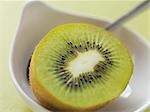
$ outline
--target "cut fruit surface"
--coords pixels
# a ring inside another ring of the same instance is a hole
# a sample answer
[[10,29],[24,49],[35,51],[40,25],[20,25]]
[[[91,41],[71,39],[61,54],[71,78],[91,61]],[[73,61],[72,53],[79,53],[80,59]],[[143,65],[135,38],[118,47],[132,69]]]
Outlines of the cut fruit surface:
[[79,77],[80,74],[85,73],[92,71],[93,73],[94,69],[94,66],[100,62],[100,61],[104,61],[104,59],[100,53],[96,50],[90,50],[82,53],[78,52],[77,53],[77,57],[75,59],[68,63],[68,67],[65,69],[68,70],[73,76],[74,77]]
[[41,103],[43,105],[48,108],[58,110],[70,110],[75,111],[92,110],[102,106],[119,96],[123,92],[127,85],[131,76],[133,69],[133,64],[130,56],[125,46],[112,34],[108,32],[103,29],[93,25],[76,23],[77,24],[67,24],[59,26],[48,32],[48,33],[39,43],[35,49],[31,60],[30,67],[30,81],[33,92]]

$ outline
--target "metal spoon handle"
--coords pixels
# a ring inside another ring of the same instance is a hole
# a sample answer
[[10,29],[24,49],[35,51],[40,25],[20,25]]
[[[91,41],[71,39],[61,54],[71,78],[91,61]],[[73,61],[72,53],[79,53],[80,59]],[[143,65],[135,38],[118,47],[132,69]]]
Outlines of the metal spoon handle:
[[141,3],[134,8],[133,9],[122,16],[120,17],[112,23],[105,27],[105,29],[110,31],[117,28],[119,26],[127,21],[133,17],[134,17],[146,9],[150,7],[150,0],[145,0],[145,1]]

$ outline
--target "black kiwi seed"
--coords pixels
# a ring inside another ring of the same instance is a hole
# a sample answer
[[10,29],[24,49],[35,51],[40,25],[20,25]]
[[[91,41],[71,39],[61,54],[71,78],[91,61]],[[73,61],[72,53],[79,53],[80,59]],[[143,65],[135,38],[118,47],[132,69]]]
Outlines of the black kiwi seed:
[[97,50],[98,49],[99,51],[102,47],[102,46],[103,45],[98,46]]
[[109,51],[107,52],[103,52],[104,55],[111,55],[111,52]]
[[88,51],[88,49],[89,48],[85,47],[85,50]]
[[95,76],[99,77],[97,78],[99,78],[103,77],[99,74]]
[[72,42],[70,42],[70,45],[72,45]]
[[82,83],[83,84],[84,83],[82,78],[81,76],[80,80]]
[[108,51],[108,49],[107,49],[103,51],[104,53]]
[[85,82],[87,82],[87,81],[84,75],[82,77]]
[[61,57],[63,58],[66,57],[62,55]]
[[[109,49],[107,49],[103,51],[102,52],[103,55],[108,55],[109,54],[109,57],[111,52],[107,50]],[[108,52],[109,52],[110,53],[108,53]]]
[[61,60],[65,60],[66,59],[62,57]]
[[95,42],[93,42],[93,47],[95,47]]
[[110,61],[108,61],[108,64],[112,65],[114,64]]
[[73,43],[71,42],[67,42],[68,45],[72,47],[70,48],[73,48]]
[[74,54],[74,52],[72,51],[69,52],[72,54]]
[[105,59],[109,59],[108,58],[105,54],[104,58],[105,56]]
[[63,68],[64,67],[60,67],[58,68],[62,70]]
[[92,75],[88,75],[89,77],[89,79],[93,80],[93,79]]
[[68,45],[72,45],[72,42],[67,42]]
[[77,46],[75,45],[76,50],[77,48]]
[[74,86],[74,87],[76,91],[78,87],[78,83],[75,83]]
[[87,75],[88,83],[92,83],[92,81],[89,76],[90,75]]

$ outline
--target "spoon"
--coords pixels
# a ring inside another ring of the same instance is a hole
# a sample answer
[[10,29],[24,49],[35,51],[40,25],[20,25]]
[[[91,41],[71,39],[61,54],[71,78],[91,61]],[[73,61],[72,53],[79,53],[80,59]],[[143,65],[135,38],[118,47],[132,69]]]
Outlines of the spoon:
[[141,3],[135,7],[130,11],[129,11],[125,14],[121,16],[112,23],[105,27],[105,29],[110,31],[115,29],[119,27],[121,25],[126,22],[130,19],[141,13],[143,11],[149,8],[150,6],[150,0],[145,0],[145,1]]

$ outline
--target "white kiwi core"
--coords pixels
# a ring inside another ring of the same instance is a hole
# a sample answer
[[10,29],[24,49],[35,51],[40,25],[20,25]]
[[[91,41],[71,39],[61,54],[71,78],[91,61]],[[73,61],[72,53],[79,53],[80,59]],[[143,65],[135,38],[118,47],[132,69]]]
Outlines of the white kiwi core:
[[81,53],[79,51],[78,54],[76,58],[70,62],[68,64],[67,70],[71,72],[73,75],[73,77],[77,77],[82,73],[90,72],[94,70],[94,66],[98,64],[99,61],[104,61],[104,59],[102,55],[103,54],[101,54],[96,50],[91,50],[89,51]]

